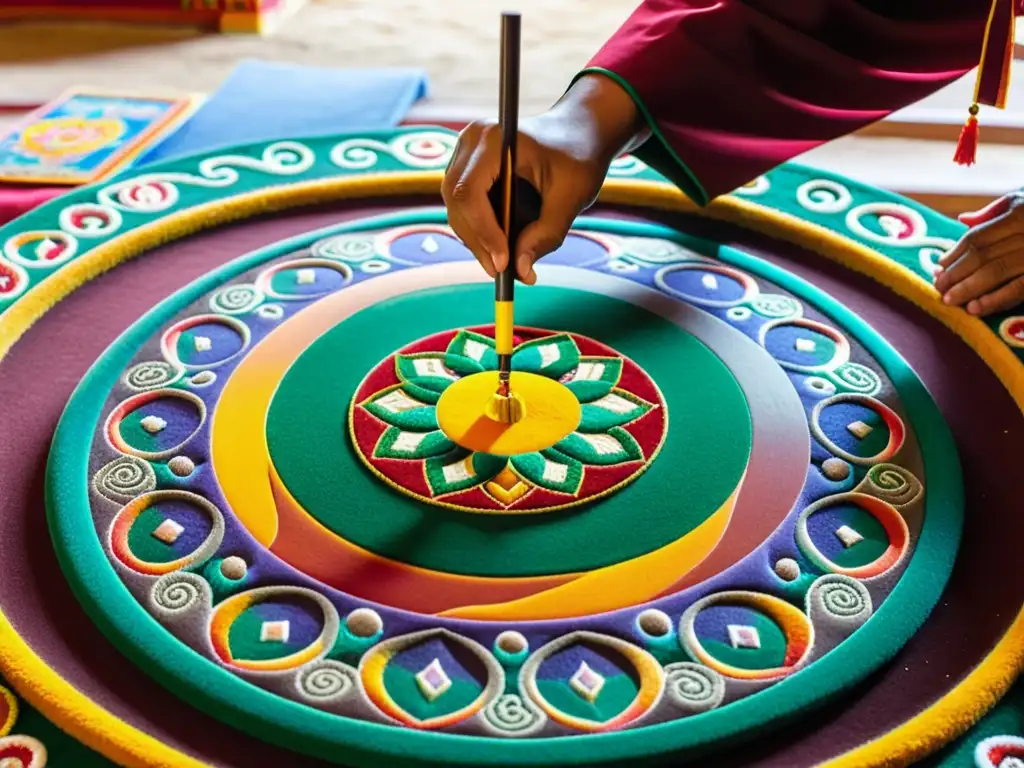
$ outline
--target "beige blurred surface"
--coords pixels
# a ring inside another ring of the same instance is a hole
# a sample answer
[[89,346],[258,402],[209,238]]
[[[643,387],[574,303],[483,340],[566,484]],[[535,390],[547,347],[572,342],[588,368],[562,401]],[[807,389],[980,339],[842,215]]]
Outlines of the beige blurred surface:
[[628,16],[634,6],[633,0],[436,0],[311,0],[270,38],[208,34],[186,29],[143,27],[116,24],[24,22],[0,26],[0,103],[30,103],[47,100],[67,86],[82,84],[133,90],[150,90],[155,87],[205,91],[214,90],[240,59],[254,58],[326,67],[369,67],[406,66],[425,68],[431,80],[434,101],[491,110],[496,103],[499,15],[503,9],[523,12],[523,109],[529,111],[541,110],[560,95],[571,77]]
[[[43,103],[74,84],[138,91],[213,91],[242,59],[254,58],[305,65],[350,68],[399,66],[424,68],[431,82],[431,102],[416,111],[423,119],[471,119],[496,112],[499,16],[501,10],[519,10],[523,15],[522,108],[525,114],[542,110],[561,95],[568,81],[627,17],[639,0],[310,0],[271,37],[227,36],[182,28],[80,23],[0,23],[0,105]],[[842,139],[798,159],[804,162],[909,194],[992,195],[1024,185],[1024,144],[1000,146],[982,143],[978,166],[965,170],[950,163],[956,130],[970,100],[974,80],[969,76],[906,111],[905,121],[944,123],[953,134],[938,141],[853,137]],[[1008,111],[983,110],[983,125],[1008,124],[1019,128],[1024,142],[1024,61],[1017,61],[1011,85]],[[0,129],[15,116],[0,112]]]

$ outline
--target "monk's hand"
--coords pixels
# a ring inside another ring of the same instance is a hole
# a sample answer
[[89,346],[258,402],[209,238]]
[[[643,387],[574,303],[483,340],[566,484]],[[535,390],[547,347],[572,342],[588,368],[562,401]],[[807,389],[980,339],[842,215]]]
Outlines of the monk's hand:
[[492,278],[506,269],[512,258],[517,278],[528,285],[536,282],[534,263],[560,247],[577,216],[594,203],[612,161],[637,136],[637,113],[631,97],[608,77],[598,75],[582,77],[553,108],[544,114],[521,121],[517,147],[517,173],[541,194],[540,218],[526,227],[519,236],[515,254],[509,254],[506,238],[496,218],[488,195],[501,170],[501,130],[495,121],[474,122],[462,132],[441,187],[450,226]]
[[941,270],[934,283],[945,304],[964,307],[968,313],[979,317],[1010,309],[1024,302],[1024,193],[1016,192],[1000,198],[979,211],[961,214],[959,219],[971,228],[939,262]]

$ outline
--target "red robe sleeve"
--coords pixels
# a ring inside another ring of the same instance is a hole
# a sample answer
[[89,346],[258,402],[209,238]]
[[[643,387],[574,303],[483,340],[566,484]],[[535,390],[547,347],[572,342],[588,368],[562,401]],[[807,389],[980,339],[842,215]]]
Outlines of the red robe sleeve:
[[583,73],[600,72],[618,81],[631,94],[654,133],[635,154],[676,182],[694,201],[701,205],[746,183],[779,164],[824,143],[857,130],[931,94],[977,67],[992,0],[644,0],[624,25],[597,54]]

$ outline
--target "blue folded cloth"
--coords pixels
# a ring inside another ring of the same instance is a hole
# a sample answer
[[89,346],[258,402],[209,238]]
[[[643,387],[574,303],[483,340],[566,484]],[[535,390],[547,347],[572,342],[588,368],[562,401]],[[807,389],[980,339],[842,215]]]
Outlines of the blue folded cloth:
[[212,94],[193,116],[174,133],[139,158],[138,165],[245,143],[341,133],[384,130],[397,126],[414,103],[428,94],[427,73],[417,69],[329,69],[246,60],[236,68],[216,93]]

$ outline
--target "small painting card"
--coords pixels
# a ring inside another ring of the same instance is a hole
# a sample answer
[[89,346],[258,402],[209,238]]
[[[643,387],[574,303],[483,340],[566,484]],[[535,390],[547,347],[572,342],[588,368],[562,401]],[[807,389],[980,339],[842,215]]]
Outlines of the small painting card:
[[142,152],[152,148],[179,128],[198,107],[203,97],[194,95],[163,97],[124,94],[94,89],[74,88],[32,113],[0,137],[0,182],[75,185],[93,182],[127,166]]

